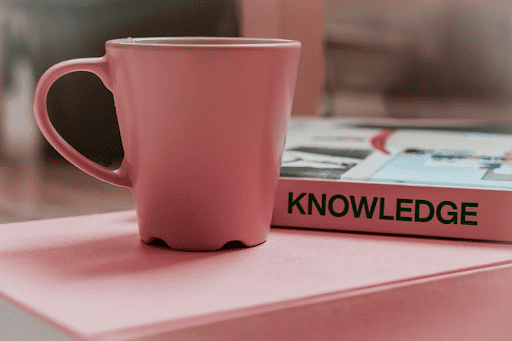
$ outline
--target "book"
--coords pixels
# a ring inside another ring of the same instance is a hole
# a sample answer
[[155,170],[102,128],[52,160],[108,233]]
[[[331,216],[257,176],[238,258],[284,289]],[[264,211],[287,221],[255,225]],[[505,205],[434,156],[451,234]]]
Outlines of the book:
[[290,124],[283,159],[272,222],[276,226],[438,237],[512,242],[512,135],[505,133],[484,133],[468,129],[464,131],[451,131],[446,128],[375,127],[355,124],[348,120],[306,119],[293,119]]
[[135,211],[6,224],[0,226],[0,340],[393,340],[508,340],[512,334],[512,288],[509,283],[512,273],[512,246],[508,244],[410,238],[273,228],[265,243],[252,248],[227,249],[216,252],[186,252],[145,244],[140,240]]

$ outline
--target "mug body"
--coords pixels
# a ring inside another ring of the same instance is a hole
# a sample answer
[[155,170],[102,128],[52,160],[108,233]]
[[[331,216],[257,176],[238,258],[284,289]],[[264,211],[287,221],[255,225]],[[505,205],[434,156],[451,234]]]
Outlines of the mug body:
[[291,109],[299,58],[300,43],[292,41],[237,38],[155,38],[133,39],[129,38],[106,42],[107,70],[116,108],[125,155],[124,165],[128,167],[141,237],[147,243],[159,238],[172,248],[190,250],[217,250],[230,241],[238,241],[247,246],[254,246],[265,241],[269,232],[282,155]]

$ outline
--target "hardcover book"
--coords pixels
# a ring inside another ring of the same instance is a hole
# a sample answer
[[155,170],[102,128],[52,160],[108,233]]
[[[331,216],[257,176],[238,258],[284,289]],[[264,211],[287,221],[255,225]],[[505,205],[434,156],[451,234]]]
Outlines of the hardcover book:
[[267,242],[252,248],[227,249],[216,252],[184,252],[145,244],[140,240],[135,211],[6,224],[0,227],[0,341],[38,340],[90,340],[103,341],[138,340],[313,340],[465,340],[509,340],[512,333],[512,246],[502,243],[472,243],[456,240],[437,240],[272,228]]
[[346,120],[306,119],[293,119],[290,124],[282,165],[272,224],[276,226],[398,234],[483,240],[512,241],[512,135],[471,131],[455,131],[425,128],[417,129],[355,125]]

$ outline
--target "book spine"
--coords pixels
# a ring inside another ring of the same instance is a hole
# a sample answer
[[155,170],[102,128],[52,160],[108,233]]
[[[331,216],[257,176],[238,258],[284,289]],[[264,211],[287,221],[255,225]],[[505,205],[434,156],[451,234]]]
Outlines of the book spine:
[[512,191],[465,188],[418,186],[410,185],[324,181],[280,178],[272,220],[273,226],[380,233],[466,239],[504,241],[512,241]]

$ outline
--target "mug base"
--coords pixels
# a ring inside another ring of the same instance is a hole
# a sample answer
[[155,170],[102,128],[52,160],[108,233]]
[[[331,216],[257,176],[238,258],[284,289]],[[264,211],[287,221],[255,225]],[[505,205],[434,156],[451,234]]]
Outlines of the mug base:
[[261,241],[256,243],[250,243],[239,240],[232,240],[228,241],[221,245],[217,245],[194,247],[176,247],[168,243],[164,240],[160,238],[153,237],[147,239],[141,238],[141,241],[148,245],[156,247],[160,247],[175,251],[198,252],[213,252],[218,251],[249,248],[263,244],[266,240]]

